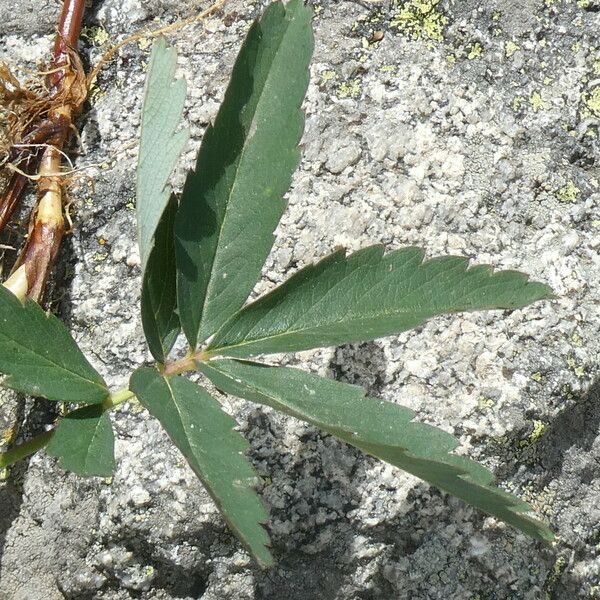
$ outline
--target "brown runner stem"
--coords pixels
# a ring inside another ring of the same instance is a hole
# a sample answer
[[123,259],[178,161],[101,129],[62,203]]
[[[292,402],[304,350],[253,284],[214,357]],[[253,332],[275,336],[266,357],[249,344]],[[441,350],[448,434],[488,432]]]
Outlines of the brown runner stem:
[[[65,231],[62,202],[62,188],[59,174],[62,166],[61,151],[68,141],[75,117],[81,108],[87,94],[86,78],[76,50],[81,28],[86,0],[64,0],[47,81],[51,94],[57,101],[47,114],[44,124],[50,135],[46,141],[48,145],[39,159],[38,202],[30,220],[28,238],[5,285],[9,289],[19,297],[28,297],[39,302],[42,298],[47,280],[51,271]],[[16,173],[12,177],[0,213],[0,229],[10,217],[25,187],[25,175]],[[36,129],[31,135],[38,133]]]

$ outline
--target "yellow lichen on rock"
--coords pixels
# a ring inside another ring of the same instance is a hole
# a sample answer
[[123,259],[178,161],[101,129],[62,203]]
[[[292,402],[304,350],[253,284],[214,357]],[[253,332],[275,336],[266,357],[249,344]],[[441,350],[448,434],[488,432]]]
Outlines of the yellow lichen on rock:
[[426,38],[439,42],[443,40],[443,31],[445,26],[448,22],[448,18],[441,12],[437,8],[440,0],[409,0],[402,3],[402,4],[391,20],[390,25],[415,40],[421,38]]

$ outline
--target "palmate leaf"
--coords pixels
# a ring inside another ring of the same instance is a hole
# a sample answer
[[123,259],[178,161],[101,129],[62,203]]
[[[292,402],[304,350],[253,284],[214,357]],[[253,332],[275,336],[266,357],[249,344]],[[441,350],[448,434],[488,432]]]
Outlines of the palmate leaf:
[[230,527],[259,563],[265,567],[272,565],[273,560],[268,548],[269,538],[262,524],[267,522],[268,515],[253,487],[257,481],[257,476],[249,461],[242,453],[249,447],[247,441],[232,428],[236,425],[235,420],[223,412],[218,402],[205,390],[182,376],[165,379],[156,369],[140,368],[131,376],[130,387],[141,403],[163,426],[172,440],[182,453],[219,508]]
[[186,95],[186,85],[184,80],[175,80],[176,58],[175,50],[166,46],[165,40],[161,38],[154,45],[149,64],[141,122],[140,146],[137,173],[137,210],[138,238],[142,268],[142,296],[141,307],[143,328],[150,349],[156,361],[163,362],[179,332],[179,320],[176,310],[176,275],[173,226],[177,204],[171,194],[171,188],[168,182],[174,167],[189,137],[187,128],[176,132],[180,123]]
[[222,355],[236,357],[245,357],[260,354],[295,351],[367,340],[398,333],[420,325],[433,316],[448,313],[500,308],[511,309],[522,307],[534,301],[553,296],[549,287],[543,284],[529,281],[525,275],[514,271],[494,272],[488,265],[468,267],[468,259],[450,256],[437,258],[423,262],[423,251],[417,248],[407,248],[385,254],[382,246],[371,246],[348,256],[341,250],[298,272],[286,282],[262,298],[244,308],[234,316],[217,332],[208,349],[208,356]]
[[178,305],[182,327],[191,346],[211,335],[244,303],[258,279],[274,240],[273,233],[287,204],[282,199],[290,184],[292,174],[299,162],[299,143],[304,127],[304,116],[300,109],[308,84],[308,67],[312,52],[311,9],[300,0],[292,0],[285,5],[279,1],[269,6],[261,19],[252,25],[235,64],[229,86],[214,124],[205,131],[194,172],[190,173],[186,181],[176,222],[176,244],[178,275]]
[[58,458],[61,467],[82,476],[97,476],[108,477],[112,475],[115,467],[114,452],[114,435],[108,414],[101,405],[89,405],[76,410],[67,415],[61,420],[50,441],[46,450],[49,455]]
[[361,388],[316,376],[293,368],[274,367],[233,360],[214,360],[206,363],[198,363],[198,367],[221,391],[268,406],[314,425],[375,457],[379,458],[420,478],[540,540],[551,541],[554,535],[545,524],[529,516],[530,506],[513,496],[492,486],[494,478],[492,473],[480,465],[464,457],[448,454],[459,444],[452,436],[435,427],[413,422],[414,411],[389,402],[367,397]]
[[47,313],[33,301],[27,300],[23,303],[4,287],[0,285],[0,373],[5,377],[0,381],[0,385],[28,394],[58,401],[90,404],[102,402],[109,394],[105,382],[84,356],[66,328],[54,315]]

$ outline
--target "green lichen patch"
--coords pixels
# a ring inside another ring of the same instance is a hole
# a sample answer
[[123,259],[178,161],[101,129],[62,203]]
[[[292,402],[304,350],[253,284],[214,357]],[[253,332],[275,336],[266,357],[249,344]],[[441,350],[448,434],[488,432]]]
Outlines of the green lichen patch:
[[532,425],[532,431],[526,438],[522,439],[517,442],[517,447],[521,449],[528,448],[537,443],[547,430],[548,426],[540,420],[533,420]]
[[590,114],[596,117],[600,118],[600,86],[597,86],[591,90],[591,92],[584,94],[583,98],[585,106]]
[[550,598],[554,597],[552,593],[556,587],[565,571],[568,565],[568,559],[564,556],[558,556],[546,580],[544,588],[546,593],[546,598],[550,599]]
[[544,100],[541,95],[539,91],[533,91],[529,99],[530,104],[534,112],[537,112],[541,110],[546,110],[550,107]]
[[570,370],[574,373],[577,378],[581,379],[585,377],[586,373],[585,368],[583,364],[579,364],[577,360],[574,355],[569,355],[566,359],[566,363]]
[[572,334],[570,339],[573,346],[580,347],[581,347],[583,343],[582,337],[576,332]]
[[83,27],[81,33],[81,37],[86,40],[91,44],[95,46],[101,46],[105,44],[109,39],[109,34],[103,27],[99,26],[91,26],[89,27]]
[[483,49],[482,45],[478,42],[473,42],[468,44],[466,50],[467,48],[467,60],[473,60],[479,57],[483,54]]
[[485,396],[481,396],[478,401],[478,407],[482,410],[490,409],[494,407],[495,403],[495,401],[494,400],[490,398]]
[[439,42],[443,41],[443,37],[444,29],[448,22],[448,17],[443,14],[438,8],[439,0],[403,0],[399,5],[392,17],[390,24],[391,27],[396,29],[403,34],[414,40],[424,38]]
[[359,78],[354,78],[347,81],[342,82],[338,88],[337,93],[338,98],[342,99],[346,98],[350,98],[354,99],[359,97],[361,94],[362,84]]
[[333,70],[326,69],[326,70],[321,71],[320,76],[320,84],[325,85],[337,78],[337,73]]
[[559,189],[556,193],[556,197],[560,202],[569,203],[574,203],[578,200],[581,193],[581,190],[577,187],[573,181],[569,179],[565,185]]
[[512,57],[514,53],[520,49],[520,47],[514,42],[510,40],[505,43],[505,56],[508,58]]

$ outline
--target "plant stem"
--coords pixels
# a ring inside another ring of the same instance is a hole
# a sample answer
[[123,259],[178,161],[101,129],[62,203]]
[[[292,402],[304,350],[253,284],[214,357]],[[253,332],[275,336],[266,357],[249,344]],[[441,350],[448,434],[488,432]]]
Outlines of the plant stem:
[[[42,123],[37,123],[28,135],[34,136],[44,128],[49,129],[50,135],[46,141],[47,145],[40,159],[38,190],[39,201],[30,221],[28,238],[5,285],[21,298],[27,296],[39,302],[42,297],[47,279],[54,263],[65,229],[62,211],[61,152],[68,140],[73,127],[73,121],[84,102],[87,94],[87,82],[76,48],[80,33],[86,0],[64,0],[55,41],[50,71],[47,77],[47,85],[51,94],[50,107]],[[5,224],[12,214],[25,188],[25,174],[14,173],[0,210],[0,225]],[[32,158],[25,166],[32,168],[37,161]]]
[[167,377],[177,375],[183,373],[187,371],[195,370],[195,362],[199,359],[199,355],[195,354],[190,354],[185,357],[172,363],[165,365],[162,371],[162,374]]
[[[56,427],[14,447],[6,452],[0,455],[0,468],[4,468],[9,466],[24,458],[33,454],[47,445],[52,437]],[[127,388],[122,388],[108,397],[102,404],[104,410],[110,410],[134,397],[134,393]],[[64,416],[68,416],[72,411]]]
[[[48,444],[55,430],[55,428],[19,445],[0,455],[0,468],[6,467],[34,453]],[[207,359],[204,351],[200,351],[188,355],[182,359],[166,365],[162,370],[162,374],[166,377],[172,376],[196,369],[196,362]],[[134,398],[135,394],[127,388],[123,388],[111,394],[102,402],[102,406],[105,411],[110,410],[127,401]],[[72,413],[68,413],[64,416],[67,416]]]
[[[76,48],[80,34],[85,7],[85,0],[64,0],[63,7],[59,20],[58,31],[55,41],[53,53],[53,61],[55,67],[68,65],[69,59],[69,52]],[[61,70],[57,70],[51,74],[53,87],[58,88],[65,76],[65,71]]]
[[54,432],[54,429],[37,436],[28,441],[18,445],[0,455],[0,468],[5,468],[32,454],[46,446],[49,442]]
[[121,404],[134,397],[136,395],[127,388],[123,388],[110,395],[102,404],[105,410],[109,410]]
[[39,172],[42,177],[39,184],[40,199],[29,228],[29,234],[25,244],[13,268],[11,275],[4,284],[18,297],[26,296],[38,302],[41,300],[50,271],[58,252],[65,229],[62,211],[62,192],[60,183],[55,177],[43,175],[59,172],[61,161],[61,155],[55,147],[49,146],[44,152]]

